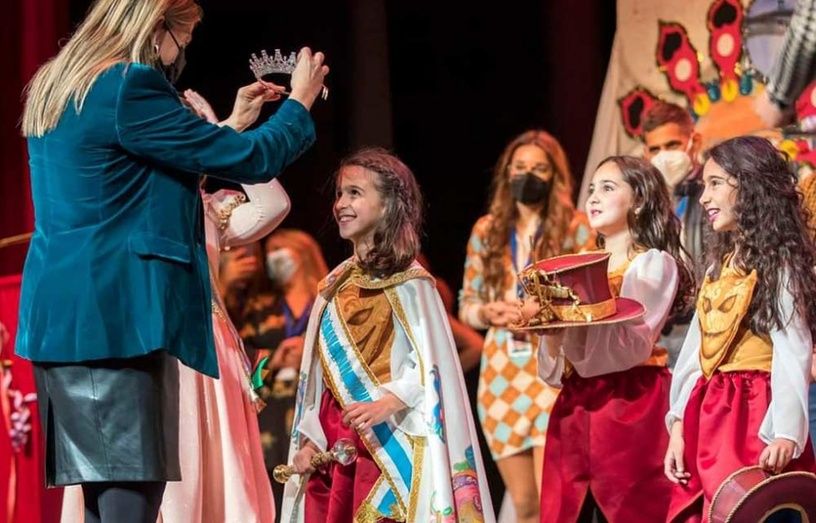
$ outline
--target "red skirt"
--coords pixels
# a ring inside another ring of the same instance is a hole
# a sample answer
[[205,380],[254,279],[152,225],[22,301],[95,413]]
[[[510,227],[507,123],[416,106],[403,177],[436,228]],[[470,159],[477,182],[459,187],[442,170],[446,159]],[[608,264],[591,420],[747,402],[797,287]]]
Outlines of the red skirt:
[[608,521],[662,521],[665,517],[672,485],[663,475],[663,458],[669,440],[664,421],[669,401],[670,372],[664,367],[640,366],[624,371],[585,379],[574,373],[565,379],[549,420],[542,478],[541,522],[575,522],[589,490]]
[[[355,514],[375,484],[381,473],[379,468],[363,443],[355,429],[345,426],[342,421],[342,409],[330,390],[325,389],[322,396],[319,419],[327,440],[329,450],[339,438],[347,438],[354,442],[358,453],[358,459],[349,465],[343,466],[333,462],[312,474],[307,483],[305,497],[305,523],[353,523]],[[381,522],[386,523],[394,520],[382,518]]]
[[[691,394],[683,415],[684,455],[684,466],[691,476],[687,485],[674,485],[672,495],[668,521],[675,522],[707,522],[710,503],[718,487],[732,473],[744,467],[757,465],[762,451],[767,445],[757,436],[771,400],[770,373],[762,371],[736,371],[732,372],[715,372],[709,380],[701,376]],[[815,471],[813,449],[808,445],[799,459],[792,460],[785,470]]]

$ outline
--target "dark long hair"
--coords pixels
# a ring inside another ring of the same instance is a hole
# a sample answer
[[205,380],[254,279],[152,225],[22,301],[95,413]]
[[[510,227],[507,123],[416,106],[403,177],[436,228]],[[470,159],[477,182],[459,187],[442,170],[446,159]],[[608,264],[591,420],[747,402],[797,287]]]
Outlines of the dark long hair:
[[412,171],[398,158],[386,150],[379,148],[366,148],[352,154],[341,161],[337,174],[337,184],[343,168],[353,166],[360,167],[374,174],[374,184],[382,199],[385,207],[385,213],[374,233],[372,248],[359,263],[363,270],[370,275],[383,278],[406,269],[412,263],[420,249],[423,201],[421,192]]
[[757,270],[758,279],[749,311],[751,329],[756,333],[767,334],[773,329],[785,328],[785,322],[777,305],[777,300],[782,289],[784,273],[788,278],[787,288],[815,336],[814,323],[816,319],[816,275],[813,270],[816,263],[816,250],[810,225],[810,214],[802,204],[803,197],[797,186],[797,177],[785,155],[764,138],[744,136],[731,139],[711,148],[709,158],[733,178],[737,186],[734,213],[736,220],[736,230],[728,232],[714,232],[708,251],[710,261],[713,265],[712,277],[718,278],[725,258],[729,253],[736,253],[732,264],[744,271]]
[[[679,315],[687,312],[694,300],[695,286],[693,275],[687,263],[689,257],[681,243],[681,223],[675,213],[668,188],[662,175],[653,165],[644,159],[630,156],[610,156],[599,163],[598,168],[607,163],[613,163],[618,167],[624,180],[631,188],[634,195],[633,204],[627,215],[627,221],[636,251],[653,248],[669,253],[677,264],[679,280],[678,288],[671,310],[672,315]],[[604,244],[604,239],[600,234],[597,241],[601,248]]]
[[489,213],[491,219],[485,250],[482,256],[484,271],[485,291],[493,291],[500,295],[504,290],[506,268],[504,259],[509,237],[518,215],[518,211],[510,191],[508,168],[515,152],[519,147],[526,145],[535,145],[545,152],[553,168],[553,184],[547,204],[540,211],[543,235],[535,246],[534,259],[542,259],[562,254],[562,245],[576,212],[572,199],[572,180],[566,155],[556,138],[543,130],[529,130],[516,137],[505,147],[494,168]]

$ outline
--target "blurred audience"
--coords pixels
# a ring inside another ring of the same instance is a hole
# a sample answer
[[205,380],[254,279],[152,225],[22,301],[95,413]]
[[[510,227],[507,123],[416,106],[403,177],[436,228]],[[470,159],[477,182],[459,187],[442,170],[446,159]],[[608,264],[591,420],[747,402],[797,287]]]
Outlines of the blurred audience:
[[294,229],[278,229],[263,241],[241,249],[225,252],[222,266],[221,279],[226,305],[256,369],[254,376],[258,394],[268,405],[258,416],[265,463],[272,483],[277,507],[282,502],[283,486],[271,479],[272,470],[277,465],[286,462],[295,403],[298,373],[303,352],[303,337],[320,280],[324,278],[328,271],[319,245],[308,233]]

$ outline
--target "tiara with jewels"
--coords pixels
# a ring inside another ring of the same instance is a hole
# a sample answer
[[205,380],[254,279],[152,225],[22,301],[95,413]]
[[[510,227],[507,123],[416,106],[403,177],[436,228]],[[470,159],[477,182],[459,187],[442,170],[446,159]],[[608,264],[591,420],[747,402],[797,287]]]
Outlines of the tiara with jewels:
[[262,49],[260,59],[254,52],[249,60],[250,68],[256,78],[261,79],[263,76],[271,74],[292,74],[296,67],[297,59],[295,52],[290,53],[288,57],[284,57],[279,49],[275,49],[274,54],[271,58],[266,51]]

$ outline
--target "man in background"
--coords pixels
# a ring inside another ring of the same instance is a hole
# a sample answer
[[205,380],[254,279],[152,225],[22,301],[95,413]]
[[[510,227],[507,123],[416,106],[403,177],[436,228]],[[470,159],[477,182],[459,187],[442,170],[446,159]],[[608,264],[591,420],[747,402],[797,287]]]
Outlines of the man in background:
[[[696,283],[700,284],[706,268],[703,238],[706,217],[698,198],[702,194],[701,167],[697,161],[702,140],[700,135],[694,131],[694,123],[688,111],[677,105],[659,101],[646,112],[643,123],[644,158],[650,161],[663,175],[675,204],[675,211],[682,224],[681,240],[689,256]],[[673,366],[684,340],[693,312],[692,308],[681,315],[670,318],[663,330],[659,343],[669,352],[669,366]]]

